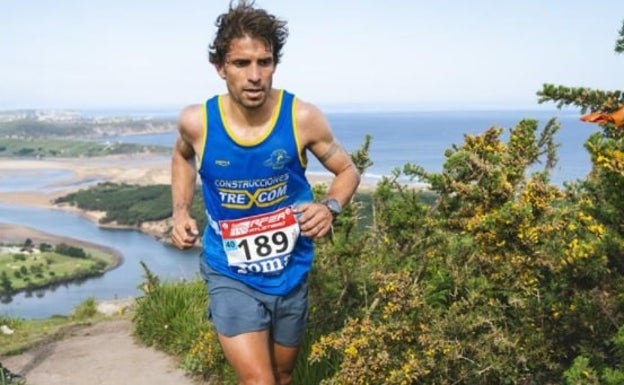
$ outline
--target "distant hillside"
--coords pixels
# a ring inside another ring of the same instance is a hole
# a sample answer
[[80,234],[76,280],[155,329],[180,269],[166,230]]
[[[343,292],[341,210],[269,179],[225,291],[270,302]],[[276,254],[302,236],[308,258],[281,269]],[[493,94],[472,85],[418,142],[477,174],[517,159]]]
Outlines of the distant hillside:
[[67,110],[13,110],[11,111],[0,111],[0,138],[25,139],[66,138],[96,138],[129,134],[170,132],[176,129],[176,122],[174,118],[169,118],[116,116],[85,116],[75,111]]

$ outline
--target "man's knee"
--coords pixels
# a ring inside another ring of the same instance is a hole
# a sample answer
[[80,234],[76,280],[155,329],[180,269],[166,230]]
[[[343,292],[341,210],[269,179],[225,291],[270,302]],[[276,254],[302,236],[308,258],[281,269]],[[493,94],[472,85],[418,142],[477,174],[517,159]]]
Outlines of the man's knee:
[[278,372],[277,374],[276,383],[279,385],[290,385],[292,382],[292,373],[290,372]]
[[276,379],[271,376],[264,373],[263,374],[244,376],[246,377],[239,376],[239,384],[242,385],[277,385]]

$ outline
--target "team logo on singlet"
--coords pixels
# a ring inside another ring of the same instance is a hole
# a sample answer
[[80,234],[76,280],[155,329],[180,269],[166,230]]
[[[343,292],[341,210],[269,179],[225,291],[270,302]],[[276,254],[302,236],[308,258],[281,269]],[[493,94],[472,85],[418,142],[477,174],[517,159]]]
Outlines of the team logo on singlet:
[[266,178],[237,180],[219,179],[215,180],[215,187],[217,188],[222,207],[233,209],[248,209],[252,207],[268,207],[273,206],[288,198],[288,184],[289,174],[285,172],[281,174]]
[[288,154],[286,150],[282,149],[278,149],[273,151],[269,159],[265,160],[263,164],[266,166],[271,167],[276,170],[283,169],[288,162],[289,162],[291,158]]

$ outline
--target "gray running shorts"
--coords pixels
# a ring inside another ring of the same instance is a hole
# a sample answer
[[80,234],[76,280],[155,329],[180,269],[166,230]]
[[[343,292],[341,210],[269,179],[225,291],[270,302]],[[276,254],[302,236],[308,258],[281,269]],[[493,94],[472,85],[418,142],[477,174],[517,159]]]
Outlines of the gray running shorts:
[[300,345],[308,316],[308,284],[307,279],[286,296],[278,296],[265,294],[254,289],[237,280],[224,276],[214,270],[207,264],[202,256],[200,266],[201,275],[207,284],[209,300],[208,317],[214,324],[218,333],[230,337],[243,333],[264,330],[268,329],[273,340],[278,344],[289,347],[295,347]]

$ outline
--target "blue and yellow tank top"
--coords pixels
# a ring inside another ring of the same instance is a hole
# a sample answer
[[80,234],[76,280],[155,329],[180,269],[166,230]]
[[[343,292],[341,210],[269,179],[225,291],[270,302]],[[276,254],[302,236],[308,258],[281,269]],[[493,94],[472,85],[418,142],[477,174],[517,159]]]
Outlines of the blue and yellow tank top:
[[294,118],[295,96],[280,89],[278,101],[269,127],[264,135],[254,142],[240,142],[233,134],[224,118],[221,96],[215,96],[205,103],[206,120],[204,148],[199,157],[199,172],[208,221],[203,237],[204,259],[215,271],[241,281],[262,292],[273,295],[285,295],[293,289],[307,276],[313,260],[313,243],[311,239],[299,235],[299,228],[292,209],[302,203],[312,202],[313,198],[311,188],[305,176],[306,163],[297,138],[297,126]]

